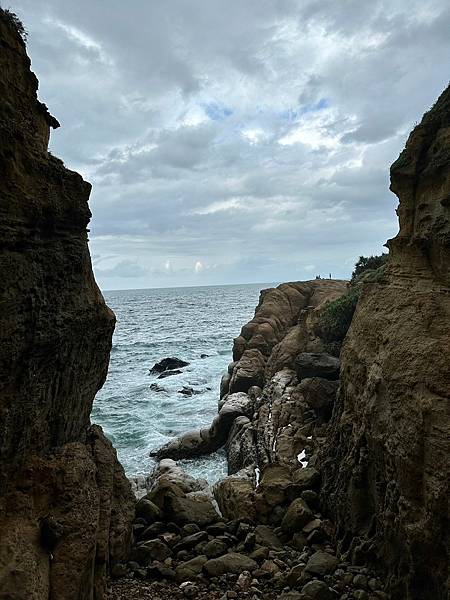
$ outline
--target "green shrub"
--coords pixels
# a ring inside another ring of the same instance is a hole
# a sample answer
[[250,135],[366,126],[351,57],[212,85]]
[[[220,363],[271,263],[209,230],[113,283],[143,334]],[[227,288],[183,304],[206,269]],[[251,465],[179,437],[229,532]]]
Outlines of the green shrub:
[[380,256],[360,257],[355,266],[350,283],[348,285],[347,292],[339,298],[326,304],[321,313],[316,328],[316,332],[325,342],[326,349],[330,354],[338,355],[343,341],[350,326],[360,295],[362,288],[362,283],[367,282],[377,282],[382,280],[384,273],[388,254],[383,254]]
[[356,282],[361,275],[365,272],[369,270],[376,270],[385,265],[388,255],[387,253],[383,253],[380,255],[367,257],[361,256],[355,265],[352,275],[351,280],[351,284]]
[[326,342],[342,342],[350,326],[356,307],[359,298],[361,287],[358,285],[349,288],[348,292],[339,298],[328,303],[322,311],[319,324],[320,334]]

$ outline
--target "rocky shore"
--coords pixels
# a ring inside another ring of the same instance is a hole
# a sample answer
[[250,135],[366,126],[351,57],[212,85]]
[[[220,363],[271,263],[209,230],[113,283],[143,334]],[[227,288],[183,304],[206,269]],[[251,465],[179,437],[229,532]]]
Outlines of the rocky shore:
[[[391,251],[386,264],[351,288],[345,281],[321,280],[289,283],[262,292],[254,317],[234,341],[233,360],[221,381],[217,415],[208,429],[188,432],[153,453],[160,463],[148,481],[149,491],[137,505],[131,561],[112,574],[126,578],[112,585],[111,598],[118,598],[131,580],[164,582],[174,597],[248,598],[282,599],[446,600],[448,592],[448,528],[450,344],[450,231],[449,208],[450,89],[446,91],[410,136],[405,150],[391,169],[391,189],[399,196],[400,233],[387,243]],[[174,461],[210,453],[226,447],[229,475],[212,487],[187,477]],[[346,306],[354,300],[355,312],[341,338],[327,335],[324,320],[330,306]]]
[[[217,414],[209,428],[186,433],[154,452],[159,464],[146,480],[133,482],[136,499],[111,444],[89,418],[94,397],[106,378],[115,318],[105,303],[93,277],[87,242],[89,184],[47,151],[51,127],[60,126],[37,97],[37,84],[16,21],[0,8],[0,192],[0,253],[3,280],[0,324],[0,600],[116,600],[172,598],[279,600],[446,600],[448,593],[449,529],[448,525],[450,352],[450,87],[414,130],[391,172],[391,188],[399,197],[400,234],[388,243],[390,252],[387,265],[352,284],[329,279],[287,283],[262,292],[254,316],[234,341],[232,360],[220,383]],[[184,473],[176,461],[212,452],[226,448],[229,476],[211,486]],[[187,365],[170,359],[152,367],[161,379]]]

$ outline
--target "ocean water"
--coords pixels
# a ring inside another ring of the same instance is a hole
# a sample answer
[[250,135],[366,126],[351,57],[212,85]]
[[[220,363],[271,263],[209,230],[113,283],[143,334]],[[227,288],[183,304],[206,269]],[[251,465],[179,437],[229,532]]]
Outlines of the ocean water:
[[[243,324],[252,318],[261,290],[275,284],[251,284],[245,285],[115,291],[103,293],[107,302],[117,316],[108,376],[104,386],[97,395],[92,412],[92,421],[102,426],[106,434],[113,443],[128,476],[148,475],[154,463],[149,456],[149,451],[162,445],[173,437],[189,430],[198,429],[210,424],[217,412],[220,379],[232,357],[232,339],[238,335]],[[212,482],[226,475],[225,452],[220,451],[210,456],[180,462],[191,475],[205,478]],[[181,374],[159,380],[156,375],[150,375],[149,370],[154,363],[166,357],[178,357],[190,363]],[[190,386],[201,393],[189,397],[179,393],[183,386]],[[150,389],[151,383],[157,383],[164,390],[158,392]]]

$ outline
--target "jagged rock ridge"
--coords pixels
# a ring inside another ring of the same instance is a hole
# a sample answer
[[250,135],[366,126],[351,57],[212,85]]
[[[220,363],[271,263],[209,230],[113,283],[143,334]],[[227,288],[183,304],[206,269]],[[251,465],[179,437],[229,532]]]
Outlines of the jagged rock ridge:
[[104,598],[106,573],[109,563],[125,558],[130,541],[130,523],[133,516],[133,500],[129,486],[114,450],[99,428],[90,426],[90,413],[94,396],[106,377],[115,317],[106,305],[94,280],[87,243],[86,227],[90,218],[88,203],[90,185],[47,152],[50,128],[60,125],[37,99],[37,79],[31,71],[24,43],[5,12],[0,8],[0,266],[2,276],[0,332],[0,598],[36,600]]

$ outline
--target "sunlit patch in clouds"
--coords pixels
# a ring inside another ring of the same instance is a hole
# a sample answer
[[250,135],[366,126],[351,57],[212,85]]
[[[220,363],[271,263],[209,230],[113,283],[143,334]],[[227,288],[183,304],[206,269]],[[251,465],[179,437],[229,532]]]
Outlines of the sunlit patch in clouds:
[[33,66],[40,81],[39,95],[63,125],[51,137],[51,151],[92,182],[90,239],[96,275],[103,289],[303,279],[322,272],[345,277],[360,254],[381,252],[384,241],[396,233],[395,198],[389,191],[389,167],[404,145],[409,130],[447,84],[450,67],[450,6],[446,0],[386,0],[337,2],[330,0],[244,1],[210,0],[204,3],[134,1],[132,11],[121,0],[64,2],[57,0],[10,0],[11,9],[18,13],[29,33],[28,44]]

